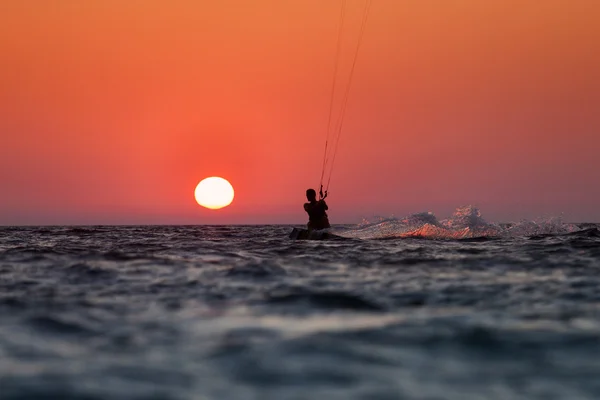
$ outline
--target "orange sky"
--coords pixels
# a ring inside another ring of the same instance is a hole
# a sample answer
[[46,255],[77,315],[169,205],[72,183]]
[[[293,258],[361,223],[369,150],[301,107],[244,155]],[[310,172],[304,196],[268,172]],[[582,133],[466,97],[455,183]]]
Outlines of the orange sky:
[[[306,188],[319,183],[331,84],[340,0],[282,0],[160,1],[156,0],[40,1],[3,0],[0,13],[0,224],[271,223],[304,223],[307,218],[302,208]],[[444,218],[456,207],[467,204],[479,206],[487,220],[502,221],[562,214],[571,221],[600,221],[600,51],[600,2],[593,0],[374,0],[355,75],[330,191],[330,218],[333,223],[359,222],[361,217],[431,211]],[[237,192],[232,206],[216,212],[199,208],[192,195],[196,184],[210,174],[228,178]],[[342,73],[347,73],[364,0],[348,0],[348,21],[341,61]]]

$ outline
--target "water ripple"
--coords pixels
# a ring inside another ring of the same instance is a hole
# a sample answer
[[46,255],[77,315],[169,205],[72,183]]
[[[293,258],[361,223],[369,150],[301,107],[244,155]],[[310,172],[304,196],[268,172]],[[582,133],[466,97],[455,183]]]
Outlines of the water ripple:
[[[505,228],[486,223],[473,209],[465,209],[448,221],[437,221],[431,214],[336,229],[355,239],[345,241],[290,241],[288,226],[86,227],[0,227],[0,390],[2,399],[288,399],[311,398],[350,399],[548,399],[597,399],[600,395],[600,277],[600,230],[590,224],[576,232],[570,224],[521,223]],[[360,240],[355,237],[383,234],[384,240]],[[409,227],[412,237],[398,238],[398,230]]]

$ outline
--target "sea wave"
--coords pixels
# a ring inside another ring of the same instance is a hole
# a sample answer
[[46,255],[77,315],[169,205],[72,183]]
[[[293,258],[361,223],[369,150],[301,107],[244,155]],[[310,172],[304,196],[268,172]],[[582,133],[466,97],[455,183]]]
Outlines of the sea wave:
[[533,220],[524,220],[514,223],[507,223],[499,224],[486,221],[477,207],[469,205],[456,209],[452,216],[446,219],[440,220],[431,212],[424,212],[412,214],[401,218],[392,217],[388,218],[377,217],[373,222],[366,219],[353,228],[333,230],[332,232],[340,236],[348,238],[367,239],[409,238],[450,239],[495,238],[508,238],[525,237],[539,235],[559,235],[582,231],[581,227],[576,224],[562,222],[562,217],[553,217],[537,221]]

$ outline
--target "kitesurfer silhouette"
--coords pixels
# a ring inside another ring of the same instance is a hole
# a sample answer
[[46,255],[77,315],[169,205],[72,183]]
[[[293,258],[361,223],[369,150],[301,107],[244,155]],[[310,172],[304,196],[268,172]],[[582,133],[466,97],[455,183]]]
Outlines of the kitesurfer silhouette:
[[306,197],[309,202],[304,204],[304,210],[308,213],[309,219],[307,226],[309,231],[330,228],[330,224],[326,212],[328,209],[325,199],[327,196],[327,190],[324,196],[321,188],[320,193],[320,199],[316,200],[316,192],[313,188],[306,191]]

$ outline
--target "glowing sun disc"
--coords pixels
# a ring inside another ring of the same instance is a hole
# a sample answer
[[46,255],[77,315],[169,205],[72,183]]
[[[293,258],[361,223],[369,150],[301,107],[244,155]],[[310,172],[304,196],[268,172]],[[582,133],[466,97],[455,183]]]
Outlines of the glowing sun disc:
[[230,205],[234,197],[234,191],[232,185],[226,180],[220,177],[209,177],[204,179],[196,186],[195,193],[195,198],[198,204],[206,208],[213,209],[219,209]]

